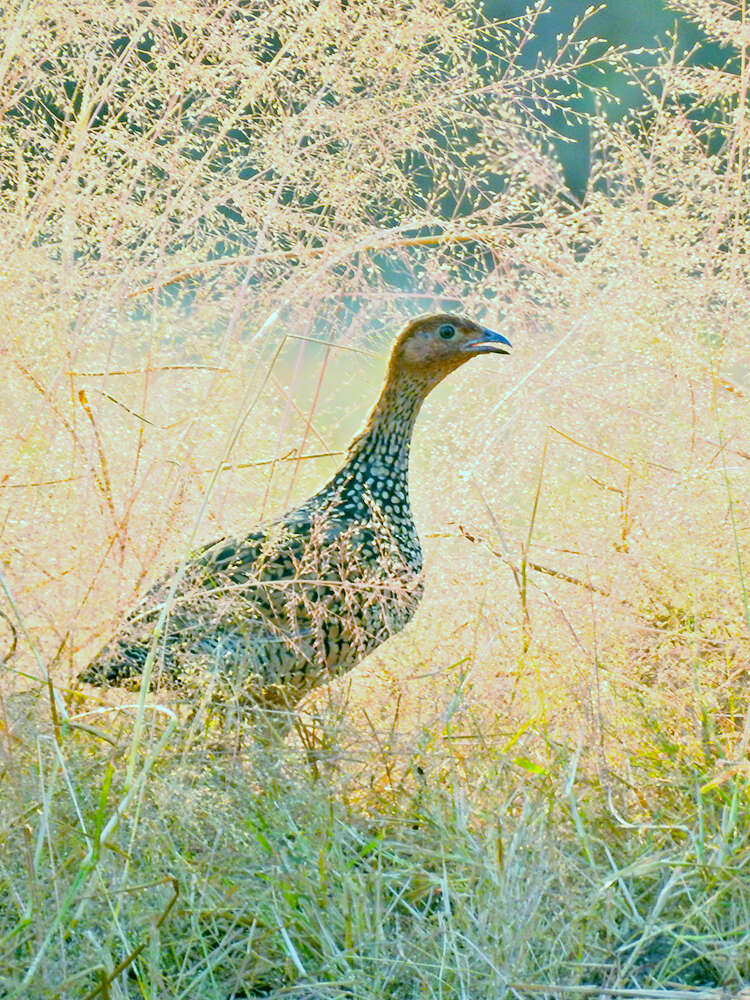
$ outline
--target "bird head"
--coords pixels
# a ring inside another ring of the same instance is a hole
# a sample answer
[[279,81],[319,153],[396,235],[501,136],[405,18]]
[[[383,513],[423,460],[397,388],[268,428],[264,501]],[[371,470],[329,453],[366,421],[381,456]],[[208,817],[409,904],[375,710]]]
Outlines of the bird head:
[[488,353],[509,354],[512,345],[505,337],[463,317],[451,314],[439,314],[418,317],[409,322],[401,332],[394,345],[391,355],[389,370],[392,375],[406,374],[412,378],[434,385],[448,374],[475,356]]

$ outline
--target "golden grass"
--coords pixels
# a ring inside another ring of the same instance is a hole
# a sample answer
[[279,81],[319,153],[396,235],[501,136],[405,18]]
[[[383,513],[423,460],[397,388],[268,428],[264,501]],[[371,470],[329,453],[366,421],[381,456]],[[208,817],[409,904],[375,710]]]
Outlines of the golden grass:
[[[748,832],[749,502],[747,17],[743,3],[676,2],[728,51],[726,68],[708,73],[667,53],[629,57],[585,41],[585,20],[551,60],[528,70],[516,53],[531,42],[535,14],[514,22],[486,22],[468,3],[234,5],[57,3],[2,12],[2,186],[0,511],[1,653],[18,637],[2,676],[0,786],[0,991],[10,997],[462,997],[587,994],[710,998],[748,983]],[[137,595],[196,542],[248,527],[303,498],[332,471],[378,390],[390,337],[405,317],[436,308],[457,308],[509,334],[513,356],[473,362],[433,393],[422,412],[413,447],[412,500],[425,543],[428,589],[414,624],[346,677],[310,698],[298,733],[273,767],[240,718],[221,724],[164,693],[80,693],[71,681]],[[627,72],[645,95],[642,110],[619,124],[592,115],[592,181],[580,206],[566,194],[544,113],[574,111],[556,84],[599,68]]]

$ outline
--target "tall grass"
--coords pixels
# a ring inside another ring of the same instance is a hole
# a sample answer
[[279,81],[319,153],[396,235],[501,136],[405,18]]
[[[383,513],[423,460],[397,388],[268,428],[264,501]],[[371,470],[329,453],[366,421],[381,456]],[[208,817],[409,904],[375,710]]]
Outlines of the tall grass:
[[[750,740],[748,566],[748,22],[744,1],[680,0],[675,6],[726,52],[726,66],[709,70],[674,47],[630,55],[591,38],[596,22],[587,13],[549,59],[528,59],[543,2],[523,18],[497,23],[465,3],[73,4],[7,4],[0,17],[2,211],[0,439],[1,549],[0,992],[10,997],[467,997],[610,994],[711,996],[746,985],[750,936],[747,755]],[[276,767],[240,717],[199,709],[169,692],[92,695],[73,681],[138,593],[200,540],[243,529],[303,497],[331,472],[377,391],[392,332],[414,312],[456,308],[510,334],[512,359],[482,359],[453,376],[428,400],[415,436],[412,494],[427,553],[427,597],[413,625],[344,679],[310,698]],[[556,156],[555,121],[610,102],[600,73],[625,73],[642,100],[626,119],[591,113],[591,178],[581,204],[568,194]]]

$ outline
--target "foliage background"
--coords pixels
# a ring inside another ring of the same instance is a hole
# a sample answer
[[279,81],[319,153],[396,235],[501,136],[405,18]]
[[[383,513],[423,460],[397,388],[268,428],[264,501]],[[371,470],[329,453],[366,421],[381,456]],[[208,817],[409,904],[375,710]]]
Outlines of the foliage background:
[[[683,19],[687,38],[709,43],[687,61],[669,47],[630,54],[594,40],[596,18],[573,24],[563,3],[538,22],[464,4],[86,4],[59,1],[3,8],[1,326],[2,648],[18,647],[4,662],[0,972],[8,996],[490,996],[506,990],[563,997],[569,987],[737,989],[747,981],[748,518],[747,22],[744,4],[687,0],[648,15]],[[413,627],[308,705],[300,732],[270,768],[241,719],[168,693],[80,692],[74,678],[142,588],[195,544],[284,510],[329,475],[377,392],[393,330],[416,311],[457,307],[510,335],[513,358],[475,362],[438,389],[426,405],[414,443],[413,506],[426,543],[428,594]],[[630,17],[628,42],[649,42],[653,21]],[[559,134],[587,137],[569,159]]]

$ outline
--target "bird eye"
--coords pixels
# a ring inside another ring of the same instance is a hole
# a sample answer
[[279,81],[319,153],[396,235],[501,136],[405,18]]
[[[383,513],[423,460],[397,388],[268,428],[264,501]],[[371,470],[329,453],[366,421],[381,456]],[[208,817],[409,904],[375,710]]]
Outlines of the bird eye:
[[450,324],[443,324],[439,329],[439,335],[443,340],[448,340],[454,337],[456,331],[454,326]]

